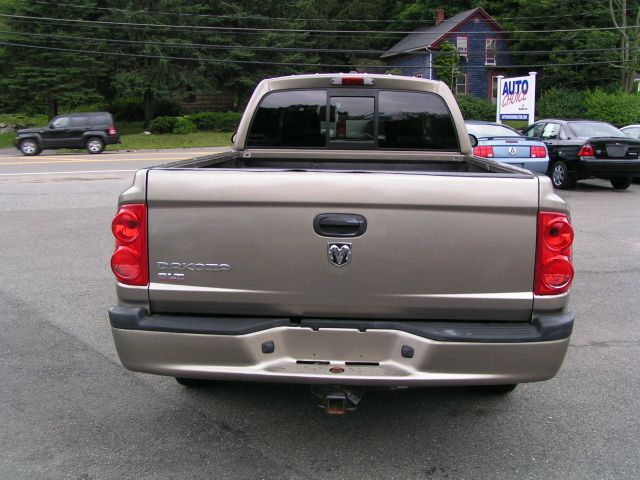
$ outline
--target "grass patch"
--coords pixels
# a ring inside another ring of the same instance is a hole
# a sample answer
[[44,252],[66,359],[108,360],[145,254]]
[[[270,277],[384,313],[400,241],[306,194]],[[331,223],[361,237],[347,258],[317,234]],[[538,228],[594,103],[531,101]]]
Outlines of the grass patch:
[[131,121],[129,122],[116,122],[116,127],[120,135],[128,135],[139,134],[143,133],[144,129],[143,124],[144,126],[144,121]]
[[198,132],[194,133],[181,135],[176,134],[148,135],[141,134],[121,135],[121,144],[107,146],[107,150],[138,149],[163,149],[180,148],[203,147],[216,147],[229,146],[232,144],[231,140],[232,132]]
[[14,147],[13,141],[15,137],[15,133],[4,133],[0,134],[0,148],[10,148]]
[[33,115],[33,116],[22,114],[0,114],[0,123],[11,125],[27,126],[32,127],[39,127],[44,126],[48,124],[48,119],[47,115]]

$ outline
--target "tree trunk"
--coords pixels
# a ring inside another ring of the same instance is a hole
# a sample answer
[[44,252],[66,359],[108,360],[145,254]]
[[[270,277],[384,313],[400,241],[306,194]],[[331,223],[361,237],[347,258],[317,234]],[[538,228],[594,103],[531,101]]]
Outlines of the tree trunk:
[[152,93],[150,90],[146,90],[144,94],[144,128],[146,132],[149,128],[153,116],[152,107]]
[[54,117],[58,116],[58,103],[56,98],[50,97],[48,99],[48,118],[50,122]]

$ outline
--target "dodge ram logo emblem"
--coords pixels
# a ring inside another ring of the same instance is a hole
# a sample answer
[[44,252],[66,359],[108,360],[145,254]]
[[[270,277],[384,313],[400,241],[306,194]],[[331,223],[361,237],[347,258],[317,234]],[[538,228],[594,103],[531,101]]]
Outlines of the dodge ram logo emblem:
[[328,259],[330,263],[338,267],[343,266],[351,262],[352,254],[352,244],[348,243],[329,243],[327,249]]
[[509,154],[513,156],[517,154],[516,153],[517,151],[515,147],[509,147],[508,152]]

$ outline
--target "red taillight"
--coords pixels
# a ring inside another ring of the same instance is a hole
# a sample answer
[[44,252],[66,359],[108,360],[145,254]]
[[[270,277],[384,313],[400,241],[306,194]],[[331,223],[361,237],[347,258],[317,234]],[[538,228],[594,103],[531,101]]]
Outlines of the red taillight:
[[140,234],[140,226],[139,217],[132,212],[130,208],[121,208],[112,221],[112,231],[117,240],[121,243],[129,243],[135,240]]
[[566,214],[551,212],[539,212],[538,216],[537,245],[534,294],[539,295],[554,295],[564,293],[568,290],[573,279],[574,272],[571,260],[571,248],[574,236],[573,229]]
[[578,156],[591,156],[591,157],[595,156],[594,150],[592,145],[588,144],[584,144],[578,153]]
[[118,281],[123,284],[144,286],[148,285],[148,270],[146,228],[146,205],[142,204],[122,205],[112,222],[112,231],[115,238],[115,251],[111,259],[111,268]]
[[375,84],[374,78],[369,77],[333,77],[330,82],[333,85],[340,85],[345,86],[360,85],[371,86]]
[[109,127],[108,131],[108,135],[109,135],[113,136],[117,134],[117,132],[116,128],[112,126],[113,127]]
[[343,77],[342,80],[341,84],[344,85],[364,85],[364,78],[362,77]]
[[494,151],[492,146],[476,146],[473,150],[474,155],[487,158],[493,158],[494,156]]
[[530,157],[533,158],[543,158],[547,156],[547,152],[546,147],[542,146],[532,146],[530,150]]

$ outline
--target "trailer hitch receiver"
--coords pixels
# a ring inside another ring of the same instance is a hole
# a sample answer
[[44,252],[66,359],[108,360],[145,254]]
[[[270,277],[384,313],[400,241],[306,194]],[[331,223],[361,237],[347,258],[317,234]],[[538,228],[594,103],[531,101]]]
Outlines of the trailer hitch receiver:
[[362,397],[363,392],[354,389],[337,386],[329,386],[325,387],[312,387],[312,393],[323,401],[318,406],[324,410],[330,415],[344,415],[346,412],[355,410]]

